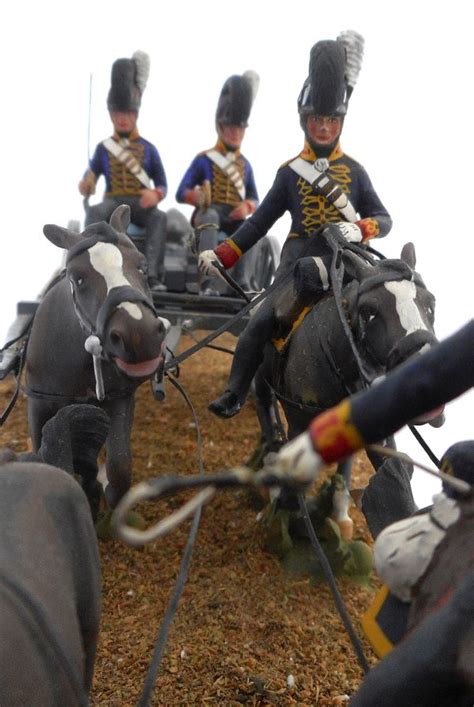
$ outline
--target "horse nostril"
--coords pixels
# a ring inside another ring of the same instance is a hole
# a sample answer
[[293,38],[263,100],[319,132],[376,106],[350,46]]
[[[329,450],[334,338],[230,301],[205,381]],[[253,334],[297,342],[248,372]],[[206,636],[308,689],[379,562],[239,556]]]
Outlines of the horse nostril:
[[112,332],[111,330],[109,337],[110,337],[110,341],[113,346],[120,346],[122,342],[122,338],[121,336],[117,331],[113,330]]

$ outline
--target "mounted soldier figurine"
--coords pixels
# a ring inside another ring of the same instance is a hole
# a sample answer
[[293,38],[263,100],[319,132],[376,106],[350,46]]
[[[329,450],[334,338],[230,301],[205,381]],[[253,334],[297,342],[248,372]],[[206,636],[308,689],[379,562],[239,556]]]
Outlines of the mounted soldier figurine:
[[147,83],[150,63],[148,55],[141,51],[136,51],[131,59],[123,58],[116,60],[112,66],[111,83],[107,104],[114,130],[114,135],[98,144],[85,174],[79,185],[79,191],[86,198],[95,193],[96,183],[100,175],[104,176],[106,183],[105,199],[100,203],[86,207],[86,226],[99,221],[108,221],[114,210],[122,203],[130,206],[132,224],[145,228],[145,242],[144,251],[148,264],[148,278],[151,289],[165,290],[163,265],[166,234],[166,214],[156,207],[167,194],[167,182],[160,156],[156,147],[140,136],[137,127],[137,120],[143,93]]
[[[185,174],[177,190],[176,199],[179,203],[185,203],[195,207],[191,223],[199,229],[199,251],[205,251],[214,248],[228,237],[233,235],[248,216],[254,213],[258,204],[258,196],[251,164],[240,152],[252,106],[258,89],[259,77],[254,71],[247,71],[242,75],[234,75],[226,79],[219,98],[216,113],[216,127],[218,139],[214,148],[200,153],[195,157]],[[247,276],[252,270],[253,254],[239,263],[232,271],[233,278],[246,290],[252,289]],[[219,295],[222,279],[203,274],[200,278],[200,294]]]
[[375,237],[383,237],[391,230],[391,218],[377,195],[365,170],[359,163],[343,153],[339,141],[350,95],[357,79],[362,58],[363,38],[351,31],[340,34],[337,41],[319,41],[311,50],[309,73],[298,99],[300,122],[305,135],[304,149],[298,156],[282,165],[269,192],[255,213],[229,238],[212,250],[201,252],[200,269],[207,274],[218,271],[213,264],[217,260],[225,269],[234,266],[242,255],[258,242],[287,210],[292,216],[291,230],[282,249],[281,260],[275,279],[280,280],[293,270],[295,277],[289,292],[277,288],[262,304],[249,323],[240,338],[235,353],[227,388],[221,396],[210,404],[209,409],[219,416],[230,417],[238,413],[245,401],[253,378],[262,360],[265,344],[272,338],[277,321],[287,319],[291,313],[309,304],[295,288],[299,279],[308,284],[307,272],[311,272],[309,298],[313,304],[328,290],[331,250],[320,233],[326,224],[337,224],[346,241],[361,243]]

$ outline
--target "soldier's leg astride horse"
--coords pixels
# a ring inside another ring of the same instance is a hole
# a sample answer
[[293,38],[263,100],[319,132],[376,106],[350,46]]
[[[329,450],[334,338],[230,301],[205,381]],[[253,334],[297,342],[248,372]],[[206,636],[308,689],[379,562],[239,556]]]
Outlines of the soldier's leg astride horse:
[[[252,317],[239,338],[233,359],[227,387],[223,394],[209,405],[209,410],[222,417],[231,417],[238,413],[245,401],[254,377],[264,357],[264,348],[274,334],[278,335],[278,328],[285,328],[286,324],[291,322],[292,315],[296,315],[306,306],[317,301],[329,288],[329,272],[331,260],[331,251],[322,239],[314,239],[310,242],[302,239],[295,239],[286,241],[282,251],[280,264],[275,275],[275,283],[281,282],[286,276],[287,282],[269,294]],[[312,275],[310,285],[303,276],[310,263]],[[303,254],[309,259],[302,258]]]

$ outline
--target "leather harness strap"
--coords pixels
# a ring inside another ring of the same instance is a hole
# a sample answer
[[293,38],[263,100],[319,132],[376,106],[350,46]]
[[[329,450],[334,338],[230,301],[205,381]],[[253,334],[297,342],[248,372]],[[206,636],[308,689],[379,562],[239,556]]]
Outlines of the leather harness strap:
[[244,200],[246,195],[246,190],[240,173],[237,167],[234,159],[224,155],[217,150],[213,149],[206,152],[206,156],[223,171],[233,184],[242,200]]
[[127,150],[128,144],[128,140],[122,140],[118,142],[112,138],[108,138],[102,142],[103,146],[120,162],[125,165],[129,172],[138,179],[145,188],[151,188],[151,182],[149,177],[131,151]]
[[[336,208],[346,221],[353,223],[358,220],[357,213],[346,195],[341,188],[327,173],[326,169],[321,169],[317,167],[315,163],[311,163],[299,157],[298,157],[288,164],[290,168],[309,183],[320,194],[324,197]],[[330,166],[326,159],[327,166]]]

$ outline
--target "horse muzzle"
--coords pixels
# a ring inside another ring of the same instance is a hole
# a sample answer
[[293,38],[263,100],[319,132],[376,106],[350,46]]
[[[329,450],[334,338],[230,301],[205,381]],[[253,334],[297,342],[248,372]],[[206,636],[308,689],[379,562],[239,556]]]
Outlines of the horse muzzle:
[[437,339],[433,333],[427,330],[419,330],[408,335],[395,344],[388,354],[386,369],[388,372],[416,355],[420,355],[430,349],[433,345],[437,343]]
[[114,362],[121,371],[131,378],[148,378],[154,374],[162,363],[163,361],[163,355],[161,352],[160,355],[150,360],[137,363],[129,363],[117,357],[112,358]]

